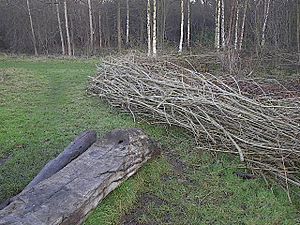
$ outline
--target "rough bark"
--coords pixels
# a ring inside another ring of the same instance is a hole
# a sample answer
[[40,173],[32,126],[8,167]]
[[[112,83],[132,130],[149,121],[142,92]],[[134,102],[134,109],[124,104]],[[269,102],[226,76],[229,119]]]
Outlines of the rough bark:
[[72,55],[71,44],[69,30],[68,13],[67,4],[67,0],[64,0],[64,4],[65,18],[65,23],[66,31],[67,39],[68,51],[68,55],[70,56]]
[[56,0],[56,11],[58,23],[59,30],[61,42],[62,54],[65,55],[65,47],[64,38],[62,30],[61,20],[60,15],[59,4],[59,0]]
[[96,140],[97,136],[95,132],[93,131],[87,131],[78,136],[66,149],[53,160],[52,160],[46,164],[46,165],[32,181],[27,185],[25,189],[29,189],[36,185],[42,181],[50,177],[62,169],[68,164],[79,156],[89,148]]
[[27,5],[28,15],[30,20],[30,24],[31,28],[32,38],[34,49],[35,55],[38,55],[37,46],[35,34],[35,30],[34,29],[32,17],[30,5],[29,0],[27,0]]
[[42,225],[72,224],[74,225],[83,223],[87,215],[112,191],[116,188],[124,181],[131,176],[148,160],[157,153],[158,148],[155,145],[142,131],[137,129],[131,129],[127,130],[117,130],[108,134],[102,139],[96,142],[77,158],[51,177],[41,182],[29,189],[25,190],[15,197],[14,201],[10,203],[7,207],[0,211],[0,224],[19,224]]

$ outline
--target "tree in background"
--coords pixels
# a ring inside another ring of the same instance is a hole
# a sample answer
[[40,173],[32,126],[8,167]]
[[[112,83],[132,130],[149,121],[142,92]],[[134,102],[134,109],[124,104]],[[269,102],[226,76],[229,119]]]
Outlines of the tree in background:
[[257,53],[273,48],[279,50],[298,51],[299,35],[299,1],[295,0],[182,0],[77,0],[70,1],[64,0],[9,0],[0,2],[0,46],[2,50],[18,53],[63,54],[74,55],[86,55],[92,53],[97,54],[108,49],[114,49],[121,50],[123,43],[127,46],[145,48],[150,56],[155,56],[158,50],[163,51],[170,49],[183,53],[185,45],[189,50],[192,45],[194,51],[199,47],[215,48],[219,50],[235,49],[239,51],[255,48]]

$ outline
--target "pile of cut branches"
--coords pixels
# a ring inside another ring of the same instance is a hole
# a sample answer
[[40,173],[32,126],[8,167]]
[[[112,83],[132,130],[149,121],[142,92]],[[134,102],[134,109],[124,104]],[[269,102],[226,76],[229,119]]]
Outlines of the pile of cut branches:
[[[134,119],[138,116],[150,121],[182,127],[192,133],[199,144],[199,148],[208,150],[230,152],[238,155],[241,161],[248,163],[252,169],[261,171],[276,178],[288,189],[288,184],[293,184],[300,187],[299,173],[300,169],[300,134],[299,115],[300,99],[296,96],[280,95],[275,98],[272,94],[268,94],[259,83],[249,80],[241,80],[228,76],[217,76],[207,73],[201,73],[183,66],[166,57],[155,60],[141,56],[127,55],[125,57],[109,58],[98,67],[98,75],[92,79],[89,88],[90,93],[101,97],[114,107],[118,107],[130,112]],[[247,86],[259,90],[259,94],[251,96],[253,90],[247,91]],[[288,93],[287,89],[281,89]]]

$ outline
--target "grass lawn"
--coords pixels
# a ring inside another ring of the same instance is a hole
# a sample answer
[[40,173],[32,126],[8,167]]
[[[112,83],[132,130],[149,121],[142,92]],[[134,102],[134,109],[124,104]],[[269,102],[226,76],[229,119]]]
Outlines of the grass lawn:
[[253,180],[242,180],[234,174],[238,171],[243,171],[239,162],[229,156],[220,155],[215,156],[195,150],[193,141],[187,134],[180,130],[173,128],[165,129],[161,126],[148,125],[144,122],[134,123],[130,116],[116,111],[95,97],[89,97],[85,91],[88,81],[88,76],[93,76],[96,71],[95,64],[101,61],[96,59],[82,60],[72,60],[36,58],[16,58],[0,56],[0,202],[5,199],[14,195],[21,191],[48,161],[60,153],[73,139],[76,135],[87,129],[95,129],[99,136],[115,128],[134,127],[143,128],[150,135],[161,142],[164,147],[163,154],[149,163],[134,176],[109,195],[86,221],[87,225],[98,224],[205,224],[293,224],[300,223],[300,217],[296,206],[289,203],[285,192],[272,183],[267,183],[261,178]]

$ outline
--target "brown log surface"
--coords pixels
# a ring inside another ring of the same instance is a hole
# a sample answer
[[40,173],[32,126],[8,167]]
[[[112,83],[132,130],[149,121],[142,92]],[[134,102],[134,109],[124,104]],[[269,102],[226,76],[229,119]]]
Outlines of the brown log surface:
[[135,173],[140,167],[158,151],[158,147],[139,129],[130,129],[126,130],[116,130],[108,134],[103,138],[97,141],[88,149],[77,158],[49,178],[42,181],[33,187],[26,189],[14,198],[13,200],[7,207],[0,211],[0,224],[28,224],[32,225],[77,224],[81,224],[87,216],[98,204],[104,198],[113,190],[129,177]]

